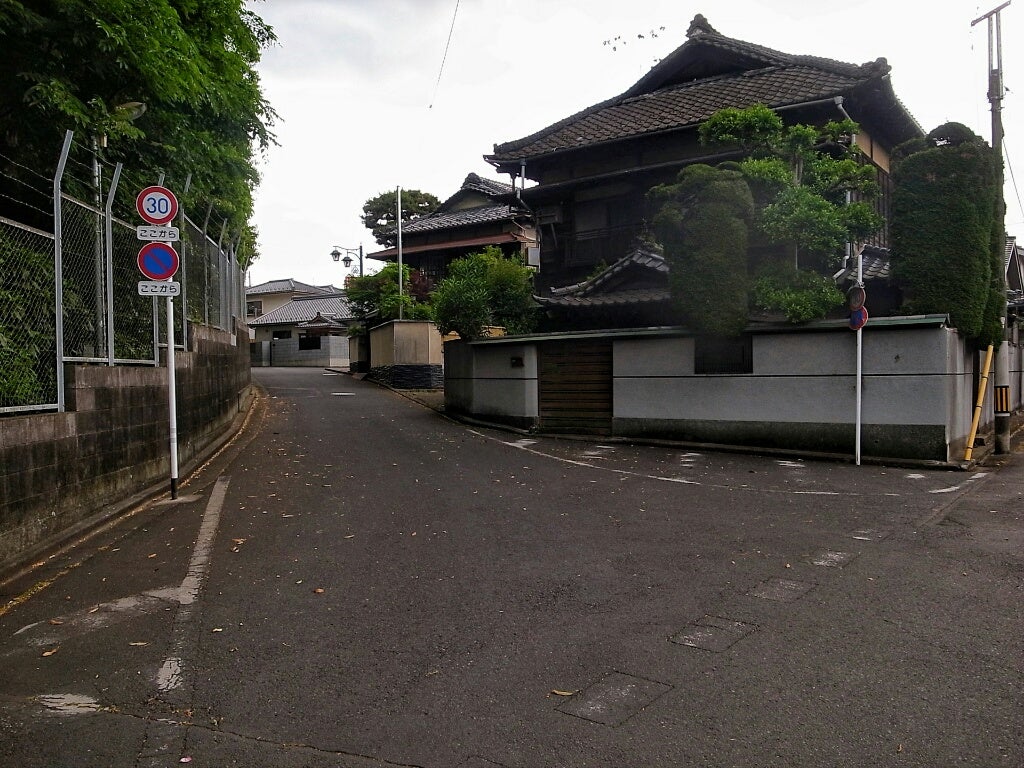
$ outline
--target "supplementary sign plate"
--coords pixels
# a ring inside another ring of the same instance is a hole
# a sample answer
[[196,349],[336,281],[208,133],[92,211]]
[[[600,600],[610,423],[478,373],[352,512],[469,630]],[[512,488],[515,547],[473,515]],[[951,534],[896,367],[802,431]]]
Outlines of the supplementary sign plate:
[[137,233],[137,239],[145,241],[175,242],[179,240],[179,228],[167,225],[162,226],[156,225],[141,225],[136,227]]
[[177,296],[181,294],[181,286],[179,282],[163,281],[138,281],[138,294],[141,296]]

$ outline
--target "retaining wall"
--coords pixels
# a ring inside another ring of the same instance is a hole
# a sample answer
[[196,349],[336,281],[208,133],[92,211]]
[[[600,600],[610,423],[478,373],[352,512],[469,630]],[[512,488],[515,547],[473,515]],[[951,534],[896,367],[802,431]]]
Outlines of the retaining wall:
[[[17,562],[36,549],[111,515],[115,504],[160,481],[170,477],[167,368],[84,365],[65,366],[67,411],[0,418],[0,570]],[[190,326],[190,352],[177,352],[176,361],[179,466],[184,468],[222,435],[237,414],[248,405],[250,386],[248,331],[240,324],[234,335],[203,326]]]

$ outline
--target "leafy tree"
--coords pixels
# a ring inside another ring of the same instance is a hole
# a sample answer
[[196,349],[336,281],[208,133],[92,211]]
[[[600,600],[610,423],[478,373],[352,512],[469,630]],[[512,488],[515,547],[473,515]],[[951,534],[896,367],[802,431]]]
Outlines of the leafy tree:
[[[366,201],[363,206],[361,218],[365,226],[372,231],[376,242],[386,247],[395,247],[397,243],[397,196],[395,191],[382,193]],[[440,200],[432,194],[416,190],[401,189],[402,222],[405,223],[428,215],[440,207]]]
[[759,272],[754,284],[754,304],[764,310],[777,310],[783,312],[788,321],[798,323],[820,318],[843,303],[844,297],[832,278],[809,269],[796,269],[790,264],[771,264]]
[[499,247],[489,246],[482,251],[455,260],[449,265],[447,275],[438,285],[432,296],[436,324],[443,335],[454,331],[466,340],[479,337],[486,326],[503,326],[510,335],[532,332],[536,324],[536,305],[532,298],[532,271],[517,259],[505,257]]
[[401,296],[399,291],[397,263],[389,263],[376,274],[347,278],[345,286],[346,295],[355,317],[364,323],[371,319],[381,322],[398,319],[400,306],[403,319],[432,320],[432,311],[429,301],[429,282],[417,271],[411,270],[407,265],[403,265],[403,280]]
[[[879,229],[883,221],[865,200],[878,193],[874,168],[857,161],[858,151],[847,138],[857,131],[857,124],[849,120],[828,122],[823,128],[799,124],[786,127],[777,114],[763,104],[743,109],[729,108],[715,113],[698,129],[702,143],[739,146],[747,156],[736,165],[752,185],[758,205],[756,220],[757,232],[767,244],[786,244],[795,250],[794,264],[799,269],[801,253],[822,258],[829,267],[836,264],[845,243],[865,238]],[[847,201],[848,193],[853,193],[857,200]]]
[[670,266],[669,279],[670,289],[687,323],[697,332],[718,336],[738,335],[747,326],[749,283],[747,261],[748,232],[754,209],[750,188],[739,171],[695,164],[681,170],[674,184],[657,186],[650,191],[649,197],[656,211],[651,225]]
[[998,159],[985,141],[961,124],[952,123],[937,127],[926,138],[900,147],[894,174],[893,219],[891,225],[894,276],[905,286],[908,310],[918,313],[949,313],[952,323],[964,334],[984,346],[1003,338],[999,319],[1006,306],[1001,277],[1003,246],[1000,222],[996,221]]
[[[676,184],[652,190],[651,199],[660,207],[653,226],[671,264],[670,283],[690,324],[707,324],[703,332],[725,335],[739,332],[745,324],[749,285],[745,222],[753,224],[748,237],[755,244],[787,247],[793,255],[788,264],[768,262],[760,267],[754,286],[753,302],[763,309],[782,311],[794,323],[823,316],[842,300],[832,281],[815,270],[835,268],[845,243],[868,237],[881,226],[881,220],[866,201],[878,191],[873,168],[858,161],[858,151],[848,139],[858,128],[852,121],[831,122],[822,127],[784,124],[779,115],[764,105],[726,109],[713,114],[698,130],[702,143],[734,146],[743,152],[743,160],[721,164],[715,177],[705,165],[690,174],[681,173]],[[747,186],[751,215],[746,214],[746,200],[741,206],[741,186]],[[732,203],[723,206],[726,181]],[[817,269],[800,269],[802,259]]]
[[[27,168],[50,168],[66,128],[85,140],[107,138],[106,161],[123,161],[128,169],[162,171],[179,183],[192,174],[191,199],[214,205],[236,231],[244,227],[252,211],[252,190],[259,179],[252,154],[274,142],[270,130],[275,114],[263,96],[255,66],[263,49],[274,41],[273,31],[240,0],[150,0],[142,13],[137,5],[118,0],[41,0],[31,3],[0,0],[0,84],[0,137],[4,154]],[[147,107],[140,117],[135,104]]]

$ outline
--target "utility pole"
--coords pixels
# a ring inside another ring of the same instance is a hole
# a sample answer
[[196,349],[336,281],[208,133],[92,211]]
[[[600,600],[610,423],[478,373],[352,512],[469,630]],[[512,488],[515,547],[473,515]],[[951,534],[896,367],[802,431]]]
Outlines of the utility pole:
[[[996,158],[997,188],[996,220],[1000,233],[998,241],[1000,249],[1005,247],[1005,205],[1004,196],[1002,100],[1005,94],[1003,80],[1000,12],[1011,4],[1011,0],[1007,1],[971,22],[972,27],[985,20],[988,30],[988,98],[991,105],[992,123],[992,148]],[[1005,304],[1006,282],[1004,260],[1000,251],[998,280],[1002,288],[1000,294],[1002,298],[1001,317],[1003,336],[999,343],[995,360],[994,383],[995,451],[1001,454],[1010,453],[1010,423],[1011,419],[1009,359],[1006,337],[1006,308]]]

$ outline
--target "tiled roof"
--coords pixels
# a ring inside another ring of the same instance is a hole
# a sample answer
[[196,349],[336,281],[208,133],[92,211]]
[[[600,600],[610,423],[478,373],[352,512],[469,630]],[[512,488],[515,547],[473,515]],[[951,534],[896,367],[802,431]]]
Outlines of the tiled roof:
[[475,173],[469,173],[463,183],[461,189],[475,191],[488,196],[500,196],[512,194],[515,191],[513,186],[509,184],[495,180],[487,179],[481,177]]
[[644,288],[620,290],[613,293],[589,296],[566,295],[562,296],[534,297],[542,306],[572,308],[630,306],[668,302],[671,298],[669,288],[664,288]]
[[[582,111],[525,138],[497,145],[487,159],[493,163],[507,163],[627,138],[697,125],[719,109],[730,107],[743,107],[758,103],[776,108],[840,96],[873,81],[892,94],[885,77],[891,68],[883,59],[860,66],[818,57],[793,55],[720,35],[704,22],[702,27],[695,21],[688,40],[623,94]],[[921,129],[893,95],[893,108],[901,112],[898,121],[905,132]],[[718,61],[718,66],[704,66],[705,61]]]
[[[864,281],[873,280],[888,280],[891,275],[890,250],[870,245],[864,247],[861,254],[862,264],[862,276]],[[852,258],[844,269],[835,275],[836,281],[840,283],[845,282],[856,282],[857,276],[857,258]]]
[[595,276],[578,284],[551,289],[551,296],[534,296],[543,306],[577,308],[596,307],[629,306],[667,302],[671,298],[667,283],[661,286],[628,287],[616,288],[617,278],[623,278],[628,269],[637,268],[662,277],[668,275],[668,265],[660,253],[644,245],[640,245],[629,254]]
[[269,281],[246,289],[246,296],[276,293],[298,293],[319,294],[338,291],[332,286],[314,286],[291,279]]
[[639,245],[633,251],[596,275],[580,283],[551,289],[552,295],[561,296],[567,295],[586,296],[593,294],[608,286],[611,281],[631,267],[638,266],[663,275],[668,275],[668,266],[661,254],[645,245]]
[[445,212],[437,211],[429,215],[404,224],[402,228],[404,234],[410,234],[447,229],[505,220],[512,220],[525,214],[524,210],[517,209],[505,204],[498,204]]
[[346,297],[343,293],[335,294],[305,297],[297,297],[288,303],[259,317],[249,320],[249,326],[287,324],[307,322],[315,318],[318,314],[326,318],[347,319],[353,316]]

